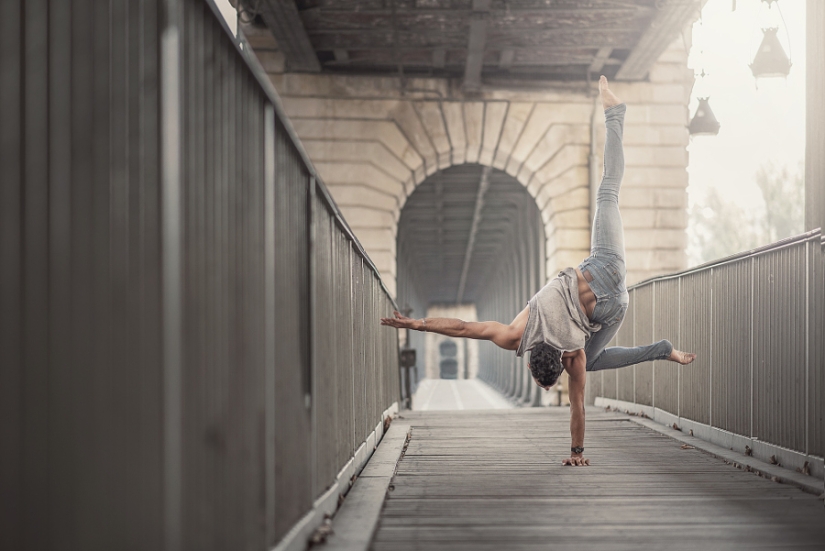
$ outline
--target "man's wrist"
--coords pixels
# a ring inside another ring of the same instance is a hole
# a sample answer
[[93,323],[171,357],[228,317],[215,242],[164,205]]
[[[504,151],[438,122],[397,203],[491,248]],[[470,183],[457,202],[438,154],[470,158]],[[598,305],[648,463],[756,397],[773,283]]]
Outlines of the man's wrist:
[[427,332],[426,318],[422,318],[420,321],[419,331],[426,332]]
[[580,446],[575,446],[571,447],[571,455],[582,455],[584,448]]

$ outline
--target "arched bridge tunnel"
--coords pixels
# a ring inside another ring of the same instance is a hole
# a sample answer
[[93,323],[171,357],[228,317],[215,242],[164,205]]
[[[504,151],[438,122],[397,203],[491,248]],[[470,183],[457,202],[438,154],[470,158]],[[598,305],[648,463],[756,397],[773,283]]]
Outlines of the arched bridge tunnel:
[[[687,103],[693,80],[681,31],[695,20],[702,2],[630,1],[546,2],[482,0],[237,0],[238,28],[228,25],[213,0],[132,0],[100,4],[79,0],[9,0],[0,8],[0,550],[434,549],[694,549],[788,548],[821,549],[825,397],[825,113],[818,99],[825,84],[825,4],[808,0],[808,93],[805,233],[698,267],[685,268]],[[565,401],[534,386],[523,360],[486,342],[402,334],[378,323],[393,311],[509,322],[550,278],[587,255],[604,132],[592,81],[605,73],[629,106],[624,142],[627,170],[622,192],[630,283],[628,313],[612,344],[629,347],[664,338],[699,355],[688,367],[660,360],[586,375],[586,467],[564,467],[572,431],[567,407],[536,407]],[[460,400],[465,387],[477,393],[456,411],[404,407],[417,379]],[[409,348],[417,351],[418,376],[405,380]]]

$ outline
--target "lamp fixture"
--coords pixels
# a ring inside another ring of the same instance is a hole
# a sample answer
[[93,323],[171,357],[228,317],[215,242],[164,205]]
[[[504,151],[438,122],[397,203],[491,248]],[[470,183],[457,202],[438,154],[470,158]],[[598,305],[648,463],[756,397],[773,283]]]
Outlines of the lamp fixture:
[[[762,27],[763,38],[750,67],[755,78],[764,78],[787,77],[790,71],[792,64],[790,57],[785,51],[777,35],[779,26]],[[775,2],[777,6],[777,10],[788,39],[789,53],[790,51],[790,36],[778,0],[762,0],[770,11]]]
[[786,54],[777,36],[778,27],[762,29],[764,36],[754,59],[750,66],[755,78],[787,77],[789,73],[792,63]]
[[697,98],[699,103],[696,112],[690,122],[689,127],[689,133],[691,136],[702,135],[717,135],[720,129],[720,124],[716,118],[709,104],[709,96],[702,98]]

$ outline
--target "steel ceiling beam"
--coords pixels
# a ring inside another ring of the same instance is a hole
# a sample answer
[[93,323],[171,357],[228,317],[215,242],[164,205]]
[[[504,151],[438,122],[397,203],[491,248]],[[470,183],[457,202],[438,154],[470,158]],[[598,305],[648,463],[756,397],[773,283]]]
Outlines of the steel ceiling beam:
[[468,53],[466,61],[463,88],[467,91],[473,92],[479,90],[481,85],[481,76],[483,65],[484,50],[486,45],[487,23],[487,19],[491,4],[491,0],[473,0],[473,10],[470,17],[470,29],[468,41]]
[[640,80],[645,78],[653,64],[687,24],[695,20],[699,15],[706,0],[687,0],[678,2],[664,2],[657,5],[659,11],[654,17],[625,61],[616,74],[615,80]]
[[303,24],[294,1],[290,0],[261,0],[259,4],[259,12],[270,32],[276,40],[279,48],[284,54],[290,71],[303,72],[321,72],[321,66]]
[[482,171],[477,194],[472,224],[466,250],[455,303],[459,304],[462,302],[467,275],[472,255],[476,235],[481,218],[482,211],[484,206],[484,197],[489,187],[490,182],[489,178],[491,170],[490,166],[485,166]]
[[592,74],[598,74],[602,69],[609,58],[612,52],[612,47],[604,47],[599,49],[588,69],[588,72]]

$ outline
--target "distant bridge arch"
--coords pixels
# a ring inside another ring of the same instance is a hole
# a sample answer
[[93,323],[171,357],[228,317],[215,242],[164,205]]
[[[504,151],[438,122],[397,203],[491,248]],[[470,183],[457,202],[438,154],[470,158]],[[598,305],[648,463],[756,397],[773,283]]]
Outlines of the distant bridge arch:
[[[311,159],[355,232],[378,267],[391,292],[397,293],[396,238],[401,211],[411,194],[427,177],[455,166],[476,164],[500,170],[519,182],[536,201],[545,227],[546,274],[579,261],[588,252],[592,186],[600,177],[603,141],[602,114],[584,84],[549,83],[544,89],[494,88],[469,96],[453,88],[450,80],[429,78],[409,79],[403,85],[398,78],[336,75],[271,74],[286,110]],[[649,82],[615,83],[614,88],[629,105],[625,138],[628,171],[621,201],[626,216],[630,282],[685,267],[687,186],[688,100],[693,74],[686,68],[684,47],[675,43],[652,68]]]

